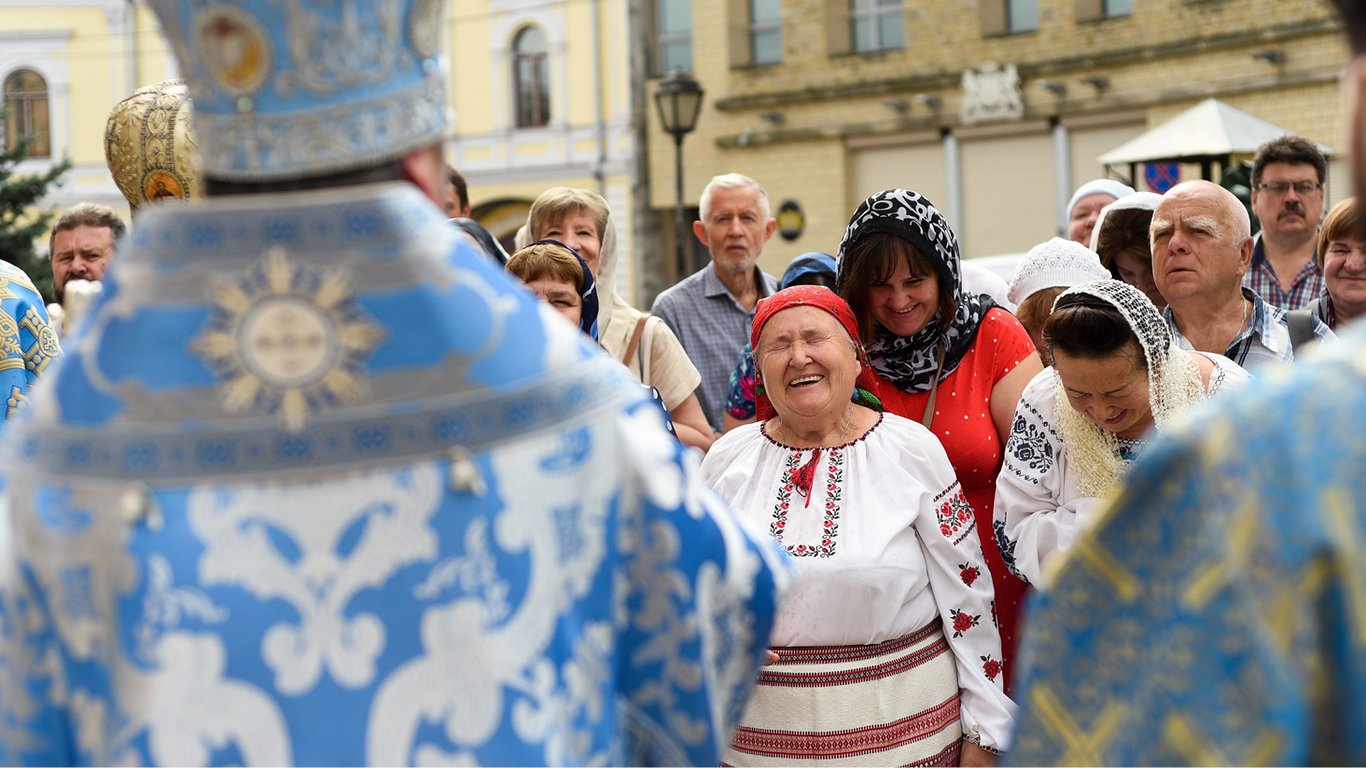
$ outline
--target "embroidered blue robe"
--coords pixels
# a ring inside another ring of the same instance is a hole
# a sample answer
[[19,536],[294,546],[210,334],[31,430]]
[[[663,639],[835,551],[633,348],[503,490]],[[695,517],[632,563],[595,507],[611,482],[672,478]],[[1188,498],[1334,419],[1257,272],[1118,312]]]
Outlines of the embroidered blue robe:
[[415,187],[397,184],[341,191],[244,198],[149,211],[140,219],[76,343],[6,442],[6,502],[0,524],[0,758],[9,762],[115,764],[717,764],[759,666],[786,567],[771,545],[751,538],[704,487],[639,383],[455,232]]

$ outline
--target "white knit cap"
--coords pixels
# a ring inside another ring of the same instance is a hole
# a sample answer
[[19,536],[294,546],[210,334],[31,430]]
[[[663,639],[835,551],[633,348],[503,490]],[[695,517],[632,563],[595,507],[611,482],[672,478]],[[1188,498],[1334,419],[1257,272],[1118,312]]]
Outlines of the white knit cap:
[[1089,181],[1078,187],[1067,204],[1067,220],[1071,220],[1072,213],[1081,199],[1096,194],[1106,194],[1118,199],[1135,193],[1133,188],[1118,181],[1103,178]]
[[1096,253],[1083,245],[1060,237],[1055,237],[1031,248],[1017,267],[1009,286],[1008,299],[1017,306],[1036,291],[1051,287],[1070,287],[1094,281],[1111,279],[1111,273],[1101,263]]

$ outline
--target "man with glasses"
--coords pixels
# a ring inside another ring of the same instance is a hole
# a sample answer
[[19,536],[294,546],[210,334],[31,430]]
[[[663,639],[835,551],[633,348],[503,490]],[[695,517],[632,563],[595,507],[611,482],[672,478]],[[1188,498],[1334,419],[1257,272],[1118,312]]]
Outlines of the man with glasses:
[[1323,290],[1324,280],[1316,258],[1315,245],[1318,227],[1324,211],[1327,162],[1314,142],[1298,135],[1284,135],[1260,146],[1253,159],[1251,205],[1263,228],[1255,241],[1251,264],[1242,284],[1258,293],[1267,304],[1287,310],[1296,309],[1318,297]]

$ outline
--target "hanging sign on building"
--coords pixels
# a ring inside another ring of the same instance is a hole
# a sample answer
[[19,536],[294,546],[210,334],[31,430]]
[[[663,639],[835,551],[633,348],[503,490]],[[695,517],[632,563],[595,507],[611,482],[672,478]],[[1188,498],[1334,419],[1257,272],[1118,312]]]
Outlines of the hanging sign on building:
[[804,230],[805,224],[805,216],[799,204],[793,200],[785,200],[779,207],[776,215],[778,232],[784,240],[793,241],[800,237]]

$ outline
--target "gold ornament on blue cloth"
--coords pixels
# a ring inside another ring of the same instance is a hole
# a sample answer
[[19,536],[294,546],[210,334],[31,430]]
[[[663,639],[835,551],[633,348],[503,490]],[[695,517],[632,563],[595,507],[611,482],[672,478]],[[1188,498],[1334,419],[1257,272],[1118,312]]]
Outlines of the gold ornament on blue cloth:
[[112,177],[135,213],[143,205],[163,199],[191,200],[199,195],[195,137],[191,119],[191,104],[184,80],[171,79],[138,89],[114,106],[106,123],[105,154]]
[[193,100],[204,176],[233,181],[270,181],[323,175],[374,166],[444,139],[449,122],[439,38],[442,2],[427,0],[150,0],[187,80]]
[[300,432],[315,413],[358,399],[365,391],[364,364],[386,333],[355,303],[350,274],[342,269],[315,270],[293,259],[285,249],[274,245],[252,271],[222,278],[214,288],[215,304],[208,324],[192,342],[192,348],[217,376],[223,408],[232,413],[263,413],[275,416],[288,431]]

